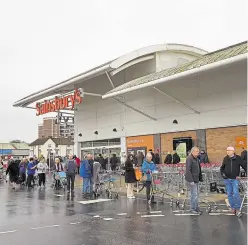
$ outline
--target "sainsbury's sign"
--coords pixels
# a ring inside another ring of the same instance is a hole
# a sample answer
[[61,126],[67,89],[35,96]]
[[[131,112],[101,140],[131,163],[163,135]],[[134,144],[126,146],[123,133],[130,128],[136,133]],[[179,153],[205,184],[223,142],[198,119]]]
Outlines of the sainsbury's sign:
[[73,110],[76,104],[81,104],[83,99],[81,93],[79,89],[76,89],[73,94],[64,96],[62,97],[55,97],[54,99],[50,100],[46,100],[42,103],[37,103],[36,106],[36,114],[37,116],[45,114],[51,112],[56,112],[60,110],[67,109]]

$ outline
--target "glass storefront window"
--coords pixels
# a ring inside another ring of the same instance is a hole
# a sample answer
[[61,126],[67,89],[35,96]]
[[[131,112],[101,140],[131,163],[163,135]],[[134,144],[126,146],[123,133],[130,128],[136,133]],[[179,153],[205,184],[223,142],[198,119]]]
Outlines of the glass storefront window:
[[82,142],[81,144],[81,148],[87,148],[92,147],[96,148],[101,147],[117,145],[121,145],[121,139],[119,138],[113,138],[115,139],[105,140],[100,140],[94,141]]
[[104,146],[108,146],[108,140],[102,140],[100,141],[93,141],[93,147],[99,147]]
[[114,138],[116,139],[111,139],[110,138],[109,143],[110,147],[112,145],[120,145],[121,143],[121,139],[119,138]]
[[88,141],[90,142],[82,142],[81,144],[81,148],[92,147],[92,141]]

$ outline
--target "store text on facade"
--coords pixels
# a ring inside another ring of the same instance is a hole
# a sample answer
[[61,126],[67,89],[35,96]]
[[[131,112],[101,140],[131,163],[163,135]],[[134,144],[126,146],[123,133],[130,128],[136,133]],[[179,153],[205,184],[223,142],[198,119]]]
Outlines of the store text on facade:
[[81,93],[79,89],[76,89],[73,94],[68,95],[61,97],[55,97],[54,99],[50,100],[46,100],[42,103],[37,103],[36,106],[36,110],[37,110],[36,114],[37,116],[45,114],[51,112],[55,112],[60,110],[67,109],[73,110],[76,104],[81,104],[83,99]]

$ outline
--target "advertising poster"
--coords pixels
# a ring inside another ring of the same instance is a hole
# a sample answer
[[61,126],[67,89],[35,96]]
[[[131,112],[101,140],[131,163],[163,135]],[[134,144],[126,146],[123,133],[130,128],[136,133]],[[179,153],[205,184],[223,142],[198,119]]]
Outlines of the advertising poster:
[[181,161],[179,162],[184,163],[186,162],[187,152],[187,144],[184,142],[180,142],[182,143],[178,143],[176,147],[176,151],[179,156],[181,160]]

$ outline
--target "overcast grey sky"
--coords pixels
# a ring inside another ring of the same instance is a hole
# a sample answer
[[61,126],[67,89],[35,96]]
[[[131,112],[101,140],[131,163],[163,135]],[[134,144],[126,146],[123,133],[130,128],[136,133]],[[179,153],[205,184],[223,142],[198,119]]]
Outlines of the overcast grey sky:
[[0,142],[16,139],[31,141],[37,139],[37,124],[41,121],[41,117],[36,117],[35,111],[31,110],[12,107],[13,102],[41,89],[77,74],[102,63],[139,48],[150,45],[170,42],[188,44],[211,51],[246,40],[247,36],[247,26],[246,22],[247,10],[246,0],[220,0],[216,1],[210,0],[181,0],[175,1],[155,0],[151,1],[145,0],[92,0],[88,1],[80,0],[45,0],[41,1],[27,0],[0,0],[0,83],[1,87],[0,104]]

